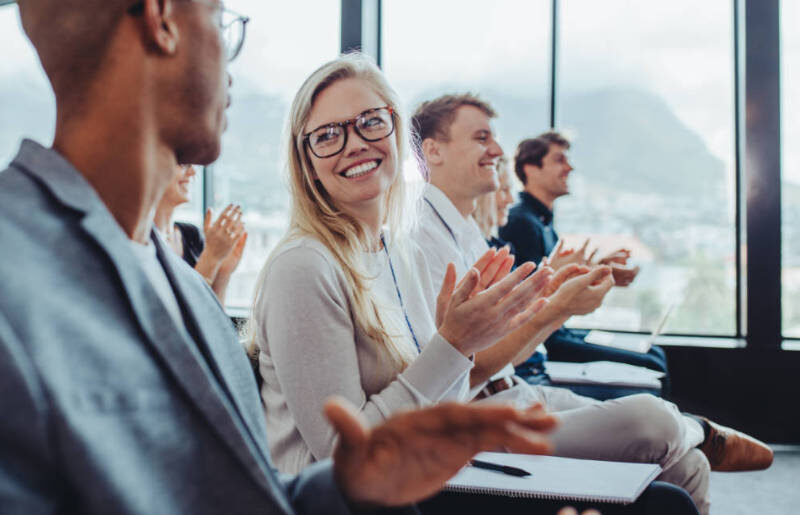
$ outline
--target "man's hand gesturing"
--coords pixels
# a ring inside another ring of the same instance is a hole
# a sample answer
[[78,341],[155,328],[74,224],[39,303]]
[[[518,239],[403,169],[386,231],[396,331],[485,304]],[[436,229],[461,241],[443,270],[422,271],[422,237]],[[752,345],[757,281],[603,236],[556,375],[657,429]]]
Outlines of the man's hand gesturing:
[[334,454],[334,474],[347,500],[357,505],[372,506],[399,506],[417,502],[439,491],[447,481],[478,452],[503,449],[515,452],[535,454],[549,454],[552,448],[543,434],[555,428],[556,420],[537,406],[521,411],[505,405],[480,405],[449,403],[395,415],[376,427],[369,429],[351,403],[336,397],[326,404],[324,412],[340,436]]

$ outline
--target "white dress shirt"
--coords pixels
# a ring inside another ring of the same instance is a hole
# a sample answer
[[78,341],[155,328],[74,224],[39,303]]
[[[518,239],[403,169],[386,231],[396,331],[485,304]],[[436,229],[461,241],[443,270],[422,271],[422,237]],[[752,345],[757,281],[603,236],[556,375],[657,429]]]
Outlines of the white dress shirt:
[[[438,288],[443,282],[448,263],[454,263],[459,280],[489,248],[476,223],[472,217],[464,217],[446,195],[435,186],[427,184],[424,194],[424,203],[419,227],[415,234],[415,240],[425,256],[434,286]],[[509,363],[492,377],[491,380],[512,376],[514,372],[513,366]],[[476,394],[484,385],[472,389]]]

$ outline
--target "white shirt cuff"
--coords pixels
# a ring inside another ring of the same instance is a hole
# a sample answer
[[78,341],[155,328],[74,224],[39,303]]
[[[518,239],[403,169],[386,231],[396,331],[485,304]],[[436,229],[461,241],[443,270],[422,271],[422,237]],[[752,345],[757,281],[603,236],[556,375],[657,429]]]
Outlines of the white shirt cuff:
[[440,401],[444,395],[448,393],[456,383],[464,378],[474,366],[473,362],[456,349],[437,332],[423,349],[421,353],[398,378],[407,387],[422,405],[432,404]]

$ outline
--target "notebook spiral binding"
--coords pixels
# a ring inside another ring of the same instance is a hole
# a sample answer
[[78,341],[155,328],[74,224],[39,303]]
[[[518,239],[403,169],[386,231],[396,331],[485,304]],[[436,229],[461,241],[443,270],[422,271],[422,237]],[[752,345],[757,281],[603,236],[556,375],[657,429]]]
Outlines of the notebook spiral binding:
[[616,504],[631,504],[617,497],[611,497],[584,495],[569,495],[538,492],[523,492],[516,490],[508,490],[497,488],[490,488],[474,486],[452,485],[447,485],[444,489],[444,491],[470,494],[493,495],[497,495],[514,498],[529,498],[547,500],[593,502]]

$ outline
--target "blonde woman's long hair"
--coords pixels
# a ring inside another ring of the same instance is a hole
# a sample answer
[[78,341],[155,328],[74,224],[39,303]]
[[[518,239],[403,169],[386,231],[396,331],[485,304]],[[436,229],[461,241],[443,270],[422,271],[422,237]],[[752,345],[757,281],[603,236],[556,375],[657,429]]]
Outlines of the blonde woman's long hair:
[[[414,350],[396,340],[397,335],[390,334],[378,308],[369,291],[370,276],[361,260],[364,251],[374,247],[361,223],[353,217],[339,209],[321,183],[315,179],[311,162],[304,145],[305,127],[316,99],[321,92],[338,81],[353,78],[364,80],[386,104],[394,110],[395,129],[393,135],[396,139],[398,161],[396,179],[387,192],[383,224],[389,231],[392,239],[387,244],[402,248],[402,242],[408,238],[416,223],[419,197],[417,190],[404,179],[401,165],[409,151],[409,140],[406,130],[406,123],[400,111],[399,98],[380,70],[371,59],[359,53],[344,55],[323,65],[311,74],[301,86],[292,103],[284,134],[287,176],[291,199],[289,231],[282,241],[308,236],[315,238],[325,245],[341,266],[350,292],[355,323],[363,332],[384,349],[396,367],[403,369],[415,358]],[[259,278],[254,307],[260,304],[264,281],[264,274],[269,264],[269,258]],[[250,328],[258,330],[253,323]]]
[[[484,238],[488,239],[495,235],[498,228],[496,190],[482,195],[476,201],[476,207],[472,215],[478,226]],[[497,162],[496,168],[499,178],[505,177],[507,182],[509,180],[508,161],[505,156],[501,156]]]

